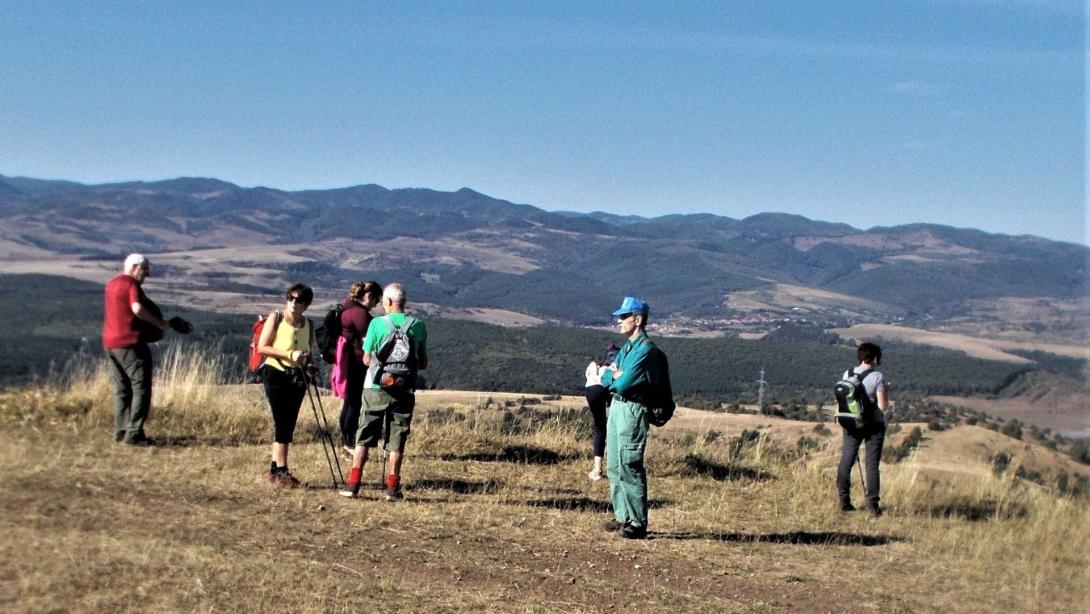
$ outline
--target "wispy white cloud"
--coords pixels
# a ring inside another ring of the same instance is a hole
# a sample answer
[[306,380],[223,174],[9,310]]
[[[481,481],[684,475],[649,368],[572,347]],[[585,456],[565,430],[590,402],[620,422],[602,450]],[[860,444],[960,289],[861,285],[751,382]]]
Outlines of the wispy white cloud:
[[934,84],[929,82],[916,80],[907,80],[899,82],[893,84],[886,89],[888,93],[918,96],[936,96],[940,93],[938,87]]
[[[573,23],[550,20],[528,22],[511,19],[510,24],[519,26],[506,29],[520,34],[519,45],[561,46],[567,49],[584,47],[597,48],[659,47],[705,52],[743,53],[747,54],[838,58],[883,61],[907,61],[931,63],[1053,67],[1068,67],[1082,65],[1085,50],[1071,48],[1003,47],[937,44],[909,44],[871,41],[791,38],[745,34],[726,34],[675,30],[663,27],[602,26],[596,23]],[[501,39],[478,38],[471,42],[483,45],[510,44],[509,40]],[[527,31],[536,33],[527,36]]]

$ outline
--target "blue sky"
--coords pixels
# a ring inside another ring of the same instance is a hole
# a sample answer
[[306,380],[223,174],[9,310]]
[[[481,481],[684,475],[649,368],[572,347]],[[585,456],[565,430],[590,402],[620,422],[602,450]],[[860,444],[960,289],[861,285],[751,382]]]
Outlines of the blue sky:
[[0,174],[100,182],[199,175],[286,189],[339,187],[364,183],[449,190],[467,186],[490,195],[544,208],[646,215],[707,212],[739,218],[765,211],[782,211],[862,227],[927,222],[1087,243],[1087,9],[1084,1],[946,0],[890,2],[453,2],[375,3],[203,2],[0,2]]

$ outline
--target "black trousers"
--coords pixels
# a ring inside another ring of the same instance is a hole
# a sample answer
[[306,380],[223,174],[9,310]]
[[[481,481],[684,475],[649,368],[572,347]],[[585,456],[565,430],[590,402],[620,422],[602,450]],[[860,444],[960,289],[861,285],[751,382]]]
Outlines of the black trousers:
[[612,398],[607,388],[599,385],[586,387],[585,394],[592,416],[592,445],[593,455],[600,457],[604,456],[606,430],[607,426],[607,408]]
[[877,507],[879,503],[880,481],[879,467],[884,441],[886,425],[883,421],[858,428],[843,428],[842,451],[837,474],[837,486],[840,503],[850,503],[851,472],[857,458],[860,446],[865,444],[866,498],[868,505]]
[[288,369],[284,371],[268,366],[262,367],[264,388],[273,418],[274,426],[274,442],[279,443],[291,443],[303,399],[306,395],[307,385],[301,369]]

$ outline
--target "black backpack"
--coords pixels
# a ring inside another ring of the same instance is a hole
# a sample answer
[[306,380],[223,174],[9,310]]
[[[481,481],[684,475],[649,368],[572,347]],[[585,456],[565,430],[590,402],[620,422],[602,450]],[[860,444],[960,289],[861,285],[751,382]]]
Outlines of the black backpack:
[[393,330],[385,338],[374,354],[379,366],[376,381],[382,388],[414,388],[418,370],[418,361],[415,344],[409,334],[410,327],[418,321],[413,316],[407,316],[400,327],[394,325],[392,320],[387,316]]
[[342,333],[341,315],[343,310],[343,305],[338,303],[329,310],[324,317],[322,323],[315,331],[315,342],[324,362],[328,364],[334,364],[336,359],[335,355],[338,339]]
[[656,367],[650,372],[655,376],[651,383],[651,391],[647,400],[648,420],[651,425],[658,427],[664,426],[672,417],[676,408],[672,393],[672,388],[670,380],[668,360],[665,354],[659,348],[649,341],[644,341],[652,346],[649,352]]
[[839,424],[844,428],[857,429],[874,422],[877,406],[870,398],[865,389],[863,381],[874,369],[868,369],[861,373],[854,373],[854,366],[847,369],[848,377],[840,379],[834,387],[834,391],[838,406],[838,411],[835,416]]
[[[138,334],[139,341],[148,344],[157,342],[163,339],[165,335],[164,331],[156,326],[140,318],[134,317],[133,320],[134,327]],[[145,309],[157,318],[162,319],[163,315],[161,308],[153,301],[145,295],[142,289],[138,285],[138,300]]]

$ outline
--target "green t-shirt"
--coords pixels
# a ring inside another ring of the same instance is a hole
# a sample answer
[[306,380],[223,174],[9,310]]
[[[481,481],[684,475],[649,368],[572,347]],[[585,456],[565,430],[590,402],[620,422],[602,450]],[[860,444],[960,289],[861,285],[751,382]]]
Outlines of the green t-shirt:
[[[370,322],[366,335],[363,341],[362,348],[365,353],[372,353],[379,349],[386,338],[393,332],[395,327],[401,327],[409,316],[404,313],[396,313],[375,318]],[[408,334],[413,344],[418,363],[426,360],[427,352],[427,332],[423,321],[414,317],[414,321],[408,330]],[[373,377],[367,377],[367,388],[378,389],[378,385],[373,382]],[[367,372],[371,375],[372,368]],[[372,365],[376,364],[372,360]]]

